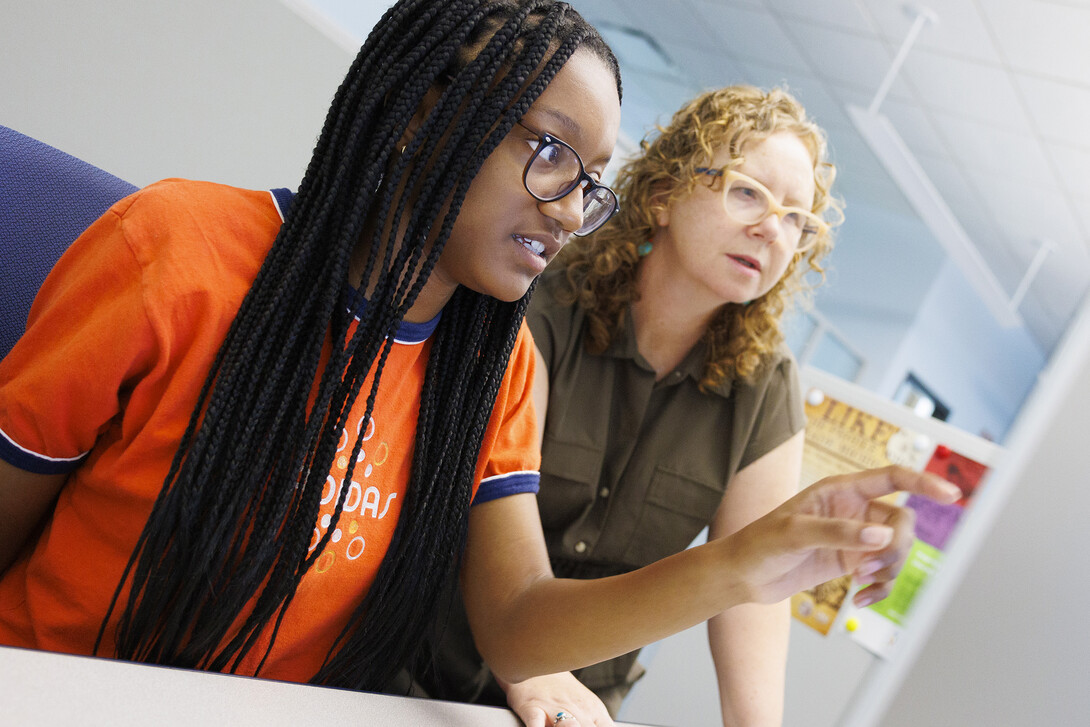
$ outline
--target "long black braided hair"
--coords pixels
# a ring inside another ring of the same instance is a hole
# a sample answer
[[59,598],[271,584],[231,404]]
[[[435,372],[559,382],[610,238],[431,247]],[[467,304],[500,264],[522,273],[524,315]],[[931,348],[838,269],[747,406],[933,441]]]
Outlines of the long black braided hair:
[[[469,186],[483,162],[578,47],[588,48],[609,65],[621,90],[616,60],[598,33],[567,5],[550,0],[402,0],[387,12],[371,33],[337,92],[311,162],[287,217],[212,366],[174,460],[100,629],[100,643],[113,613],[119,610],[116,643],[119,658],[194,668],[235,671],[265,632],[273,637],[303,575],[322,553],[335,526],[309,551],[328,472],[348,417],[370,369],[375,371],[363,420],[369,420],[394,334],[441,254]],[[529,296],[510,304],[460,287],[446,306],[435,332],[421,397],[410,480],[393,539],[367,595],[328,653],[313,682],[367,690],[381,689],[401,667],[417,656],[420,635],[456,584],[478,452]],[[368,252],[360,283],[369,296],[354,334],[321,364],[323,341],[345,342],[352,324],[342,298],[353,252],[361,243]],[[362,433],[351,452],[347,482],[362,445]],[[343,488],[333,518],[340,516],[348,488]],[[418,110],[431,107],[421,124]]]

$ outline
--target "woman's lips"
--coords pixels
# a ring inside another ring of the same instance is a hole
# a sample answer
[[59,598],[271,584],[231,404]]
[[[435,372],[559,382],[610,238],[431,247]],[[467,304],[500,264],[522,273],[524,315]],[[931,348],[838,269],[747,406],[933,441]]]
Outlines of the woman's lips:
[[761,270],[761,264],[755,259],[747,256],[733,255],[728,256],[741,266],[759,273]]
[[546,249],[545,244],[537,240],[519,235],[515,234],[513,238],[527,249],[536,254],[543,257]]

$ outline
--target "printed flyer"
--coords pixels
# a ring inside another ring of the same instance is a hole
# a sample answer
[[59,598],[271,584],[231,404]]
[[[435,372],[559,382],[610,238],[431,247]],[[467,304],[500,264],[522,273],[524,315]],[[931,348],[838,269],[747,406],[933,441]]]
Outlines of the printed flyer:
[[915,596],[941,563],[944,549],[974,491],[987,471],[984,465],[936,443],[928,436],[896,425],[830,396],[817,389],[811,389],[806,400],[807,429],[803,461],[802,485],[807,486],[827,476],[895,464],[936,473],[960,486],[967,496],[954,505],[939,505],[925,498],[891,496],[891,500],[901,502],[916,511],[916,540],[889,597],[863,610],[855,609],[849,602],[854,589],[849,575],[795,595],[791,601],[793,617],[824,635],[828,634],[839,617],[854,640],[877,655],[886,656],[894,644]]
[[[807,420],[801,485],[805,487],[825,477],[866,469],[887,466],[895,461],[903,461],[908,450],[900,444],[901,430],[888,422],[830,397],[815,389],[808,394],[805,405]],[[791,611],[796,619],[824,635],[830,630],[851,589],[851,576],[844,576],[791,597]],[[889,444],[892,440],[894,459],[890,458]]]

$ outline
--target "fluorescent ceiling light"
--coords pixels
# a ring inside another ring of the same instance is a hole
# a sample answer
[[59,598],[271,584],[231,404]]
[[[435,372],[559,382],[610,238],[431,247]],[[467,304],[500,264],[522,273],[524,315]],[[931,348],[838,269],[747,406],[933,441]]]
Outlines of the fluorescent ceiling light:
[[910,4],[903,7],[915,19],[869,107],[865,109],[849,104],[846,109],[856,128],[899,187],[922,220],[964,274],[997,321],[1005,327],[1022,326],[1022,320],[1017,311],[1037,272],[1054,246],[1045,239],[1013,296],[1008,295],[954,214],[888,119],[878,111],[915,40],[928,23],[938,23],[938,17],[930,8]]
[[995,277],[985,260],[952,211],[888,119],[880,113],[848,104],[847,110],[855,126],[936,239],[942,244],[950,258],[956,263],[999,323],[1006,327],[1021,326],[1022,320],[1011,299]]

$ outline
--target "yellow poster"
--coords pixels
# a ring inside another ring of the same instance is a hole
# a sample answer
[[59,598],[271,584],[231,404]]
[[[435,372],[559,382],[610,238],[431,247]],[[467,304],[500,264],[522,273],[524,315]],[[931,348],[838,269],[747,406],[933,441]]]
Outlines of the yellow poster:
[[[829,476],[897,464],[912,464],[905,460],[912,456],[914,448],[907,432],[884,420],[823,394],[813,389],[806,399],[805,409],[807,420],[801,482],[803,487]],[[793,596],[791,602],[792,615],[798,620],[822,634],[827,634],[844,602],[851,586],[851,576],[844,576]]]
[[[805,405],[807,421],[803,462],[802,486],[807,486],[827,476],[887,466],[894,463],[902,463],[900,429],[893,424],[825,395],[818,396],[812,392]],[[890,457],[892,444],[894,459]]]

